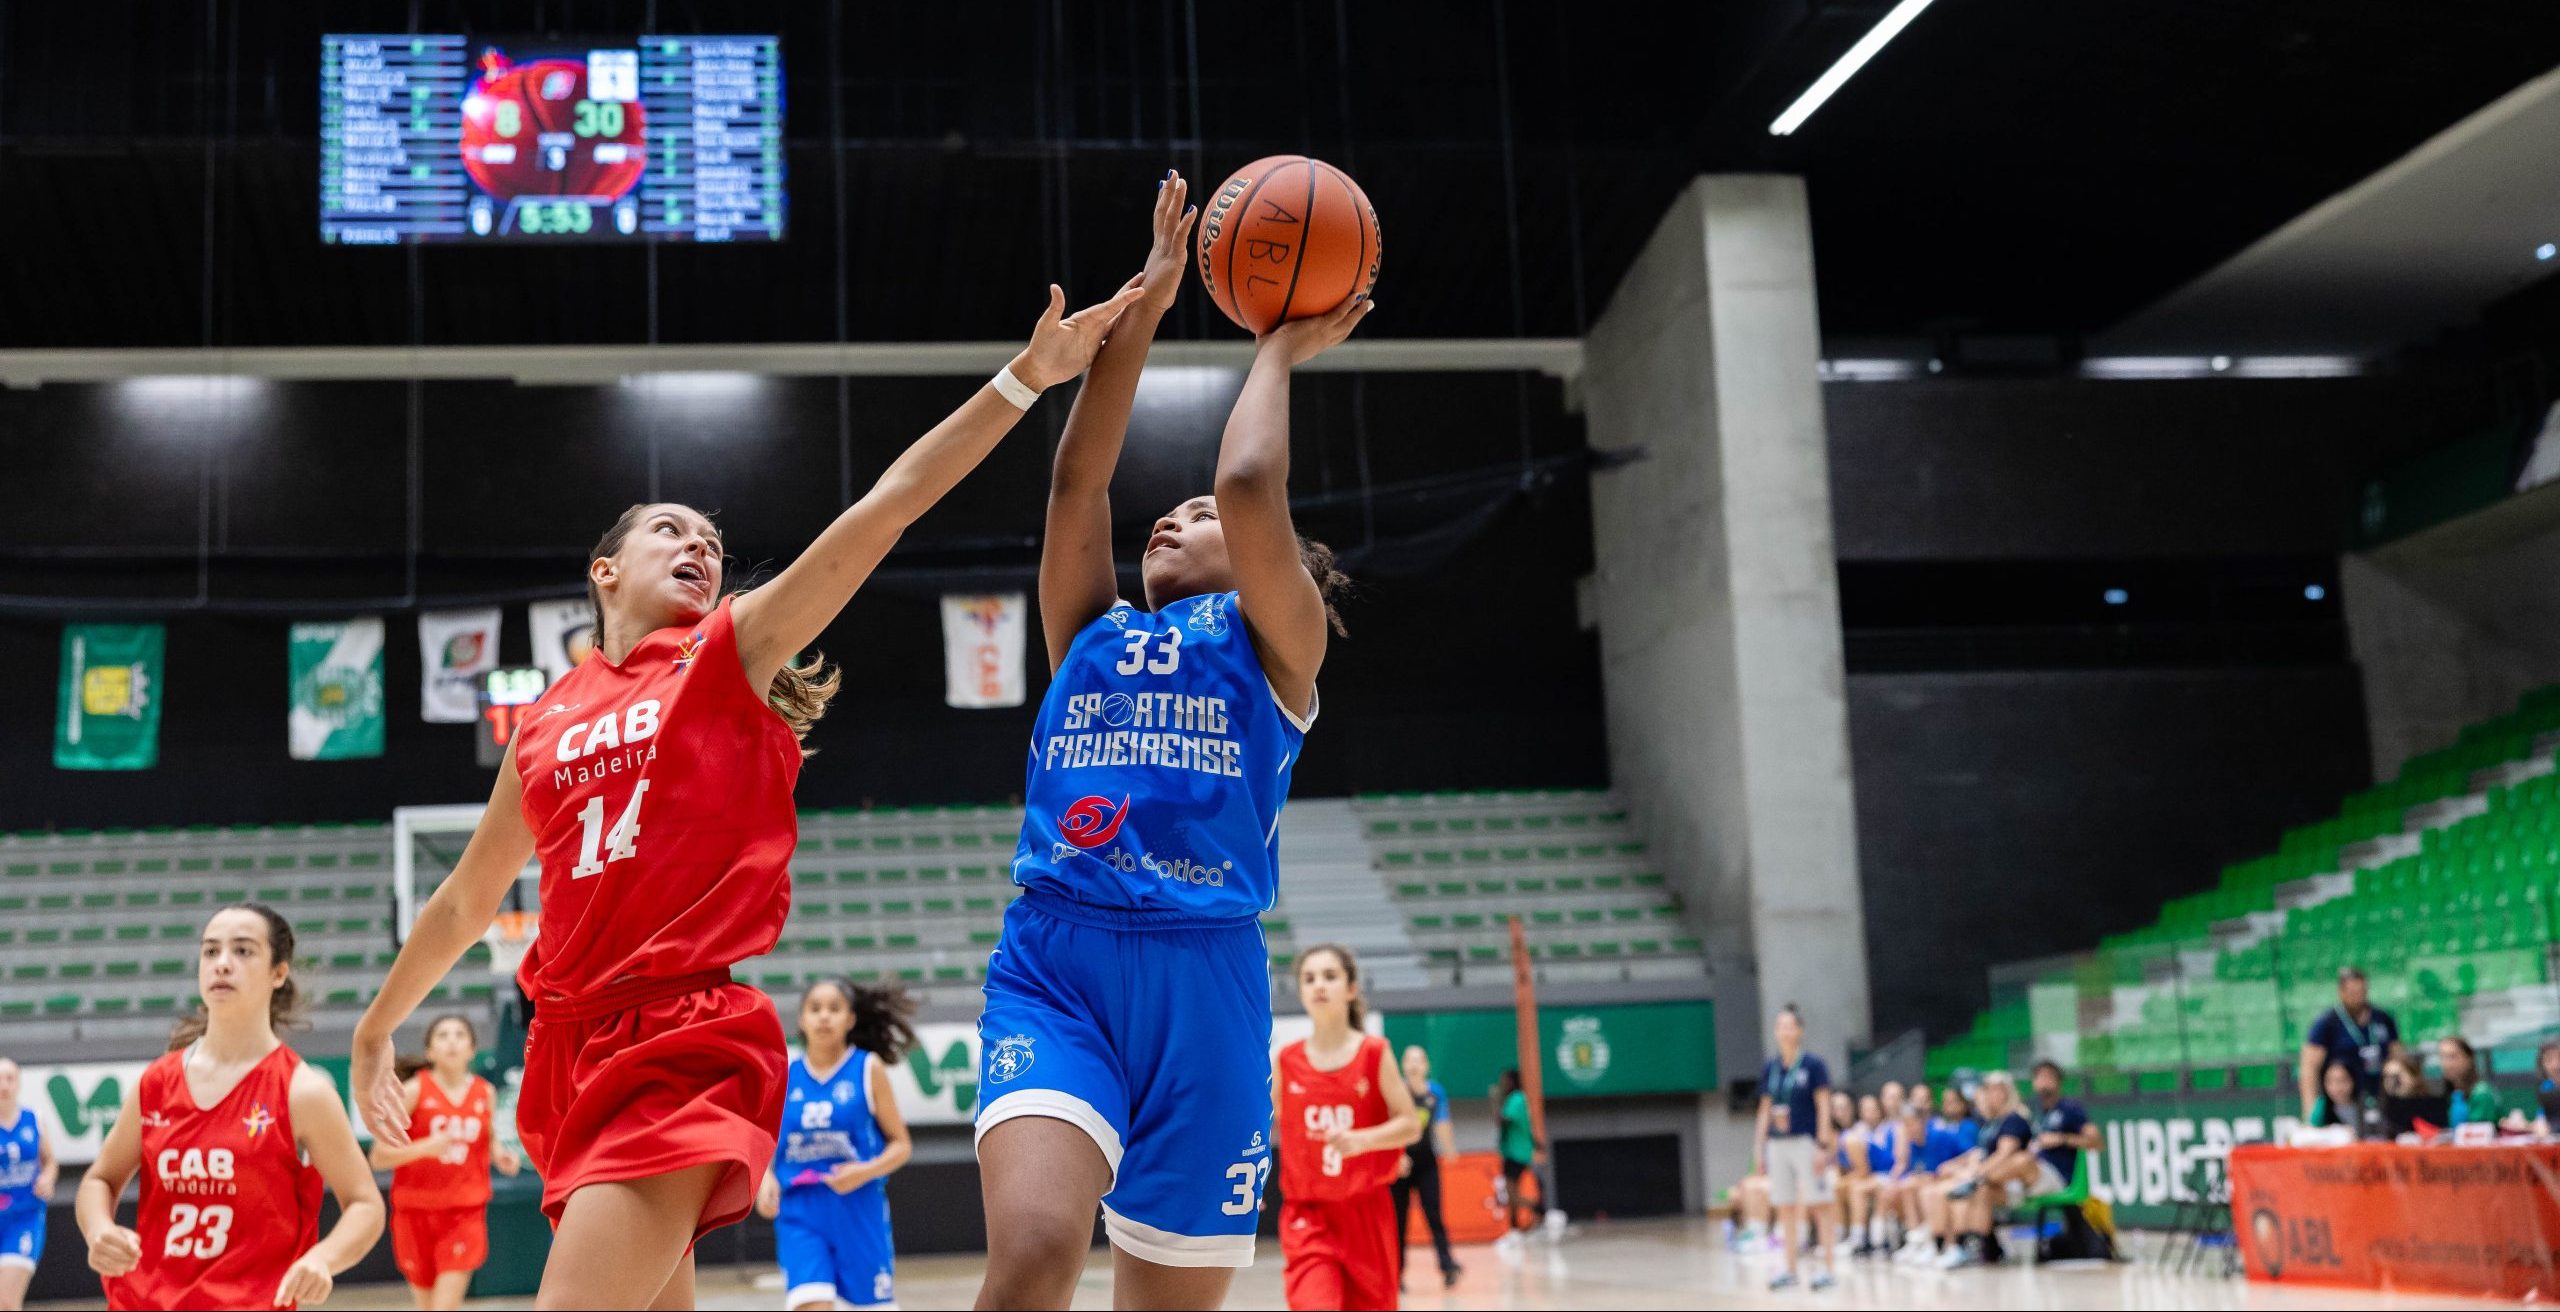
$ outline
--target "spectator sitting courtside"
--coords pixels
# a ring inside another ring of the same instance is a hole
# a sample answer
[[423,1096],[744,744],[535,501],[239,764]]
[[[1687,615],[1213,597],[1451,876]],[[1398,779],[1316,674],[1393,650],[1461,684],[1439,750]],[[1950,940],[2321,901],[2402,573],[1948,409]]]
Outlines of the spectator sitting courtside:
[[2103,1147],[2103,1136],[2080,1103],[2062,1095],[2064,1076],[2060,1065],[2050,1060],[2039,1060],[2031,1070],[2031,1080],[2040,1112],[2036,1145],[2040,1159],[2051,1168],[2058,1183],[2054,1188],[2037,1187],[2029,1192],[2036,1194],[2059,1192],[2068,1187],[2078,1169],[2082,1152],[2097,1152]]
[[2503,1102],[2495,1087],[2484,1078],[2471,1043],[2459,1036],[2447,1036],[2438,1042],[2439,1063],[2444,1073],[2450,1122],[2454,1126],[2476,1123],[2495,1125],[2504,1112]]
[[2538,1051],[2537,1060],[2539,1079],[2537,1090],[2538,1114],[2536,1130],[2546,1136],[2560,1134],[2560,1038],[2543,1042]]
[[2449,1101],[2425,1075],[2416,1056],[2403,1053],[2392,1057],[2385,1065],[2383,1093],[2380,1105],[2385,1130],[2393,1138],[2413,1133],[2420,1121],[2441,1129],[2450,1120]]
[[2358,1096],[2354,1070],[2342,1061],[2332,1060],[2323,1070],[2321,1080],[2322,1094],[2307,1122],[2311,1128],[2329,1128],[2342,1125],[2355,1126],[2359,1124],[2359,1109],[2361,1100]]

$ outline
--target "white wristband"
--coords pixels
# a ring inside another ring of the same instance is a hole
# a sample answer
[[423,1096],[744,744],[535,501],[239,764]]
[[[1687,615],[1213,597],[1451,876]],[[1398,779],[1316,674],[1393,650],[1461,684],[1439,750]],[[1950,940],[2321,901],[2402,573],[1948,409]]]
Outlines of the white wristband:
[[990,381],[989,385],[1018,409],[1027,411],[1040,396],[1040,392],[1026,385],[1015,376],[1008,365],[1000,370]]

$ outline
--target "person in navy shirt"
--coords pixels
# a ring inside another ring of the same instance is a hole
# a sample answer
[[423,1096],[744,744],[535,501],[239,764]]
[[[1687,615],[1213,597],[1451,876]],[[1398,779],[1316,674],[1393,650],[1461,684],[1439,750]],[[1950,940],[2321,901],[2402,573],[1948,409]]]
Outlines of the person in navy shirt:
[[2355,1075],[2360,1099],[2379,1096],[2382,1065],[2401,1052],[2401,1032],[2392,1014],[2370,1004],[2367,979],[2362,971],[2349,965],[2338,972],[2338,1003],[2313,1021],[2302,1050],[2298,1085],[2303,1118],[2310,1121],[2322,1092],[2322,1073],[2331,1061],[2343,1062]]
[[1810,1279],[1809,1289],[1826,1289],[1834,1283],[1829,1267],[1839,1217],[1833,1203],[1833,1133],[1827,1107],[1830,1077],[1821,1057],[1804,1051],[1802,1021],[1797,1007],[1790,1003],[1777,1012],[1771,1028],[1779,1050],[1762,1069],[1760,1102],[1755,1129],[1755,1155],[1768,1182],[1770,1200],[1775,1209],[1784,1267],[1769,1283],[1773,1291],[1795,1284],[1799,1230],[1810,1205],[1819,1241],[1813,1253],[1820,1268]]
[[2100,1150],[2103,1138],[2081,1103],[2062,1096],[2063,1072],[2057,1063],[2045,1060],[2037,1062],[2030,1073],[2039,1111],[2036,1143],[2038,1156],[2054,1172],[2049,1182],[2041,1178],[2031,1192],[2037,1194],[2061,1192],[2073,1180],[2082,1152]]

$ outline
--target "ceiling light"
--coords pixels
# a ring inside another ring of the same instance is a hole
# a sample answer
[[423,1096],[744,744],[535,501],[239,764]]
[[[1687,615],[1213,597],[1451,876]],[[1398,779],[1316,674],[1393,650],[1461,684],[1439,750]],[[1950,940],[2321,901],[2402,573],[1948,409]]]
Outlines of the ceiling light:
[[2536,248],[2535,255],[2538,261],[2548,261],[2560,255],[2560,244],[2545,242]]
[[1791,135],[1891,40],[1929,5],[1932,0],[1902,0],[1798,97],[1768,128],[1770,135]]
[[2325,599],[2327,594],[2324,586],[2317,583],[2305,585],[2303,592],[2305,600],[2315,602]]
[[2111,588],[2104,590],[2103,599],[2108,606],[2121,606],[2127,604],[2129,600],[2129,594],[2127,590],[2122,588]]
[[2209,362],[2210,368],[2215,372],[2223,372],[2229,370],[2232,364],[2231,356],[2223,355],[2214,355]]

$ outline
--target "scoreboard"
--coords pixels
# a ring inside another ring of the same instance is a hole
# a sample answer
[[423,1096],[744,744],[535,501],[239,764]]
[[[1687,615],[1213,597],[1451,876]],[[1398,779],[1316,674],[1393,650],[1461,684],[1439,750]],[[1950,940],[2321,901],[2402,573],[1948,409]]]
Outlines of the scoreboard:
[[786,208],[780,44],[775,36],[629,36],[618,38],[480,38],[449,34],[331,35],[322,40],[320,226],[324,244],[373,245],[421,242],[774,241],[783,236]]
[[550,683],[550,675],[540,667],[493,668],[482,675],[475,695],[480,711],[479,727],[475,734],[475,759],[480,768],[493,768],[502,763],[508,745]]

